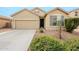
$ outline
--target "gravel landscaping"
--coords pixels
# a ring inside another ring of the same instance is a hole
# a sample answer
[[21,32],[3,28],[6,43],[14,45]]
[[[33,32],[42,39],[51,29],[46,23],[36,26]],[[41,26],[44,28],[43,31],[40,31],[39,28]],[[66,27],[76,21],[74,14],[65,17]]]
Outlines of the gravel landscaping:
[[[40,33],[39,31],[36,32],[35,37],[42,35],[49,35],[54,36],[58,38],[59,38],[59,31],[55,30],[45,30],[44,33]],[[65,31],[62,31],[61,34],[63,40],[68,39],[70,39],[72,37],[77,37],[79,36],[73,33],[69,33]]]

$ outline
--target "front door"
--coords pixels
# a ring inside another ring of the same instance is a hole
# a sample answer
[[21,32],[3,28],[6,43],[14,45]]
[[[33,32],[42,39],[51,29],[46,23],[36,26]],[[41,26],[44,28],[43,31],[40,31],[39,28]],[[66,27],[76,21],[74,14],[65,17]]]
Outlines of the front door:
[[40,28],[44,28],[44,19],[40,19]]

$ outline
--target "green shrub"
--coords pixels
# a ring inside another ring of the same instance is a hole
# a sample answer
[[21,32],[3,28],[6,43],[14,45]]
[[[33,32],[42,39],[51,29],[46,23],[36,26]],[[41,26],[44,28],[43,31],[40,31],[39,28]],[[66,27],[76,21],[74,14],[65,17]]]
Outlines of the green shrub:
[[65,41],[64,42],[64,50],[69,51],[79,51],[79,38],[75,37],[76,38],[72,37],[74,38],[68,39]]
[[46,36],[40,36],[42,37],[38,37],[33,40],[30,46],[30,50],[35,51],[62,51],[63,49],[63,42],[60,40],[54,37]]
[[65,19],[65,27],[67,32],[72,32],[79,24],[79,18],[67,18],[69,19]]

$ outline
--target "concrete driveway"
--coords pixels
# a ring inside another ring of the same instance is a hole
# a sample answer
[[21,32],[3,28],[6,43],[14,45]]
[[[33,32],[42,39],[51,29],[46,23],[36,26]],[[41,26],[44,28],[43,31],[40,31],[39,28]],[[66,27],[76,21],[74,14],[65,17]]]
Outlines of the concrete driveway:
[[1,34],[0,37],[0,51],[23,51],[27,50],[33,37],[35,33],[35,30],[14,30],[12,31],[11,31],[7,33]]

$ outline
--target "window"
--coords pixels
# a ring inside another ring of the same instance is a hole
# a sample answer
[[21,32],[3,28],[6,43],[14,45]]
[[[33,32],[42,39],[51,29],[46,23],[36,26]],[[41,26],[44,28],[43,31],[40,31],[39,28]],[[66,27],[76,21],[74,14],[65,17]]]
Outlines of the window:
[[50,17],[50,26],[56,26],[57,24],[57,16],[55,15],[51,16]]
[[54,16],[50,16],[50,26],[58,26],[59,25],[59,21],[61,25],[64,26],[64,16],[62,15],[52,15]]

